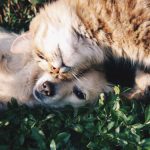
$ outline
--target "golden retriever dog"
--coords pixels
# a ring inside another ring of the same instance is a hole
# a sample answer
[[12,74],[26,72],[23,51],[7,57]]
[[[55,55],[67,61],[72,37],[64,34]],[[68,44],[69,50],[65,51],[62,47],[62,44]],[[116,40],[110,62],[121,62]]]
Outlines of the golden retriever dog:
[[33,58],[30,51],[30,47],[24,49],[25,45],[21,45],[22,49],[21,53],[17,54],[11,53],[10,48],[11,44],[18,36],[18,35],[4,31],[0,28],[0,54],[1,58],[0,63],[0,101],[4,103],[10,101],[12,97],[16,98],[20,104],[26,104],[32,106],[39,104],[48,106],[53,107],[62,107],[66,105],[70,105],[76,107],[82,106],[88,103],[93,103],[97,101],[101,92],[109,93],[112,89],[105,79],[105,75],[103,71],[97,71],[93,69],[86,71],[82,74],[80,76],[76,76],[76,79],[69,81],[60,81],[56,80],[54,76],[48,72],[41,70],[36,63]]
[[[106,60],[108,55],[116,58],[121,57],[130,59],[134,63],[138,63],[139,68],[135,82],[135,93],[142,93],[149,88],[150,84],[150,45],[150,1],[148,0],[109,0],[59,0],[45,6],[36,16],[31,23],[29,32],[23,36],[29,38],[18,38],[18,41],[24,43],[32,44],[33,48],[32,49],[35,59],[39,58],[39,65],[42,69],[50,72],[55,75],[56,78],[63,79],[71,78],[83,70],[91,67],[96,64],[102,63]],[[20,50],[16,41],[12,47],[12,51]],[[30,39],[28,43],[25,39]],[[134,94],[130,97],[134,96]]]

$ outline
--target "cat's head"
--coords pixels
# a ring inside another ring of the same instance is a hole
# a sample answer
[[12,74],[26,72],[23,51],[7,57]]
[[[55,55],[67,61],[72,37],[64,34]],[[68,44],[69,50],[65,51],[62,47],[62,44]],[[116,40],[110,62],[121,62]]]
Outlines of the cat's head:
[[56,78],[63,79],[69,79],[73,77],[81,71],[91,67],[91,65],[99,63],[103,61],[104,57],[103,52],[94,40],[90,36],[83,24],[77,15],[75,10],[63,1],[59,1],[48,5],[43,9],[40,12],[32,21],[30,25],[30,29],[28,33],[26,33],[15,41],[12,47],[12,51],[19,51],[19,47],[26,46],[30,45],[32,50],[33,55],[42,69],[47,71],[54,75]]
[[35,99],[39,101],[42,104],[53,107],[62,107],[66,105],[70,105],[74,107],[77,107],[82,106],[86,104],[91,104],[95,103],[98,99],[101,92],[105,92],[107,93],[111,91],[112,90],[110,86],[108,84],[103,73],[98,71],[92,70],[90,70],[77,79],[70,81],[64,81],[58,82],[50,75],[52,74],[44,73],[42,74],[37,81],[37,82],[34,87],[33,92]]

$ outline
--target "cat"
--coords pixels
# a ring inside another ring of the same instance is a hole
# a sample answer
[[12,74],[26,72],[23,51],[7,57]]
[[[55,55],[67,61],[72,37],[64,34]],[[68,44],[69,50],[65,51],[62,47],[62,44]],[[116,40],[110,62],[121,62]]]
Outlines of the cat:
[[69,81],[63,81],[59,82],[55,80],[55,77],[48,73],[42,71],[34,60],[32,54],[31,56],[30,47],[23,47],[26,45],[22,45],[22,52],[19,54],[14,54],[10,52],[10,47],[12,43],[19,35],[5,31],[4,29],[0,28],[0,103],[7,104],[13,96],[19,104],[25,104],[29,106],[42,105],[49,107],[63,107],[66,105],[70,105],[74,107],[74,108],[82,106],[86,104],[92,104],[96,102],[99,98],[100,93],[104,92],[107,93],[112,91],[112,87],[105,78],[105,74],[102,70],[97,71],[93,69],[90,69],[83,74],[79,76],[74,80]]
[[[33,55],[39,59],[39,64],[43,70],[46,70],[53,74],[55,74],[56,78],[63,79],[70,79],[80,72],[89,68],[96,64],[102,64],[107,58],[109,56],[117,58],[121,57],[130,59],[133,63],[137,63],[140,67],[137,70],[134,89],[131,93],[130,97],[136,97],[137,93],[140,95],[149,88],[150,82],[149,76],[150,56],[149,52],[150,50],[150,0],[133,0],[135,1],[127,0],[59,0],[51,4],[45,5],[31,22],[29,31],[23,36],[29,38],[33,47]],[[12,47],[12,51],[17,52],[19,48],[16,40]],[[21,38],[17,38],[23,43],[26,41]]]

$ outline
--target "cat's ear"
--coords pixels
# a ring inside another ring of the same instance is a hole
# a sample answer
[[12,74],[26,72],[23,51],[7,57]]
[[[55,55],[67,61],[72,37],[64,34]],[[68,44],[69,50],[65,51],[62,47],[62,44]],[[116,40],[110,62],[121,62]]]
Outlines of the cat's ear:
[[11,46],[11,52],[14,53],[23,53],[28,52],[32,50],[32,43],[31,45],[32,38],[32,34],[29,32],[27,32],[17,37],[13,42]]

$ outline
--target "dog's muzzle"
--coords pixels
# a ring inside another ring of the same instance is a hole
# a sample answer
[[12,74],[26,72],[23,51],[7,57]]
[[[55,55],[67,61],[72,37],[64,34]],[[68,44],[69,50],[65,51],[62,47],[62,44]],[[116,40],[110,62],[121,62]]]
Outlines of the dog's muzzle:
[[50,82],[51,81],[48,81],[44,82],[44,83],[40,85],[38,89],[35,89],[34,93],[37,98],[42,101],[43,100],[47,97],[54,97],[56,94],[56,89],[55,84]]

